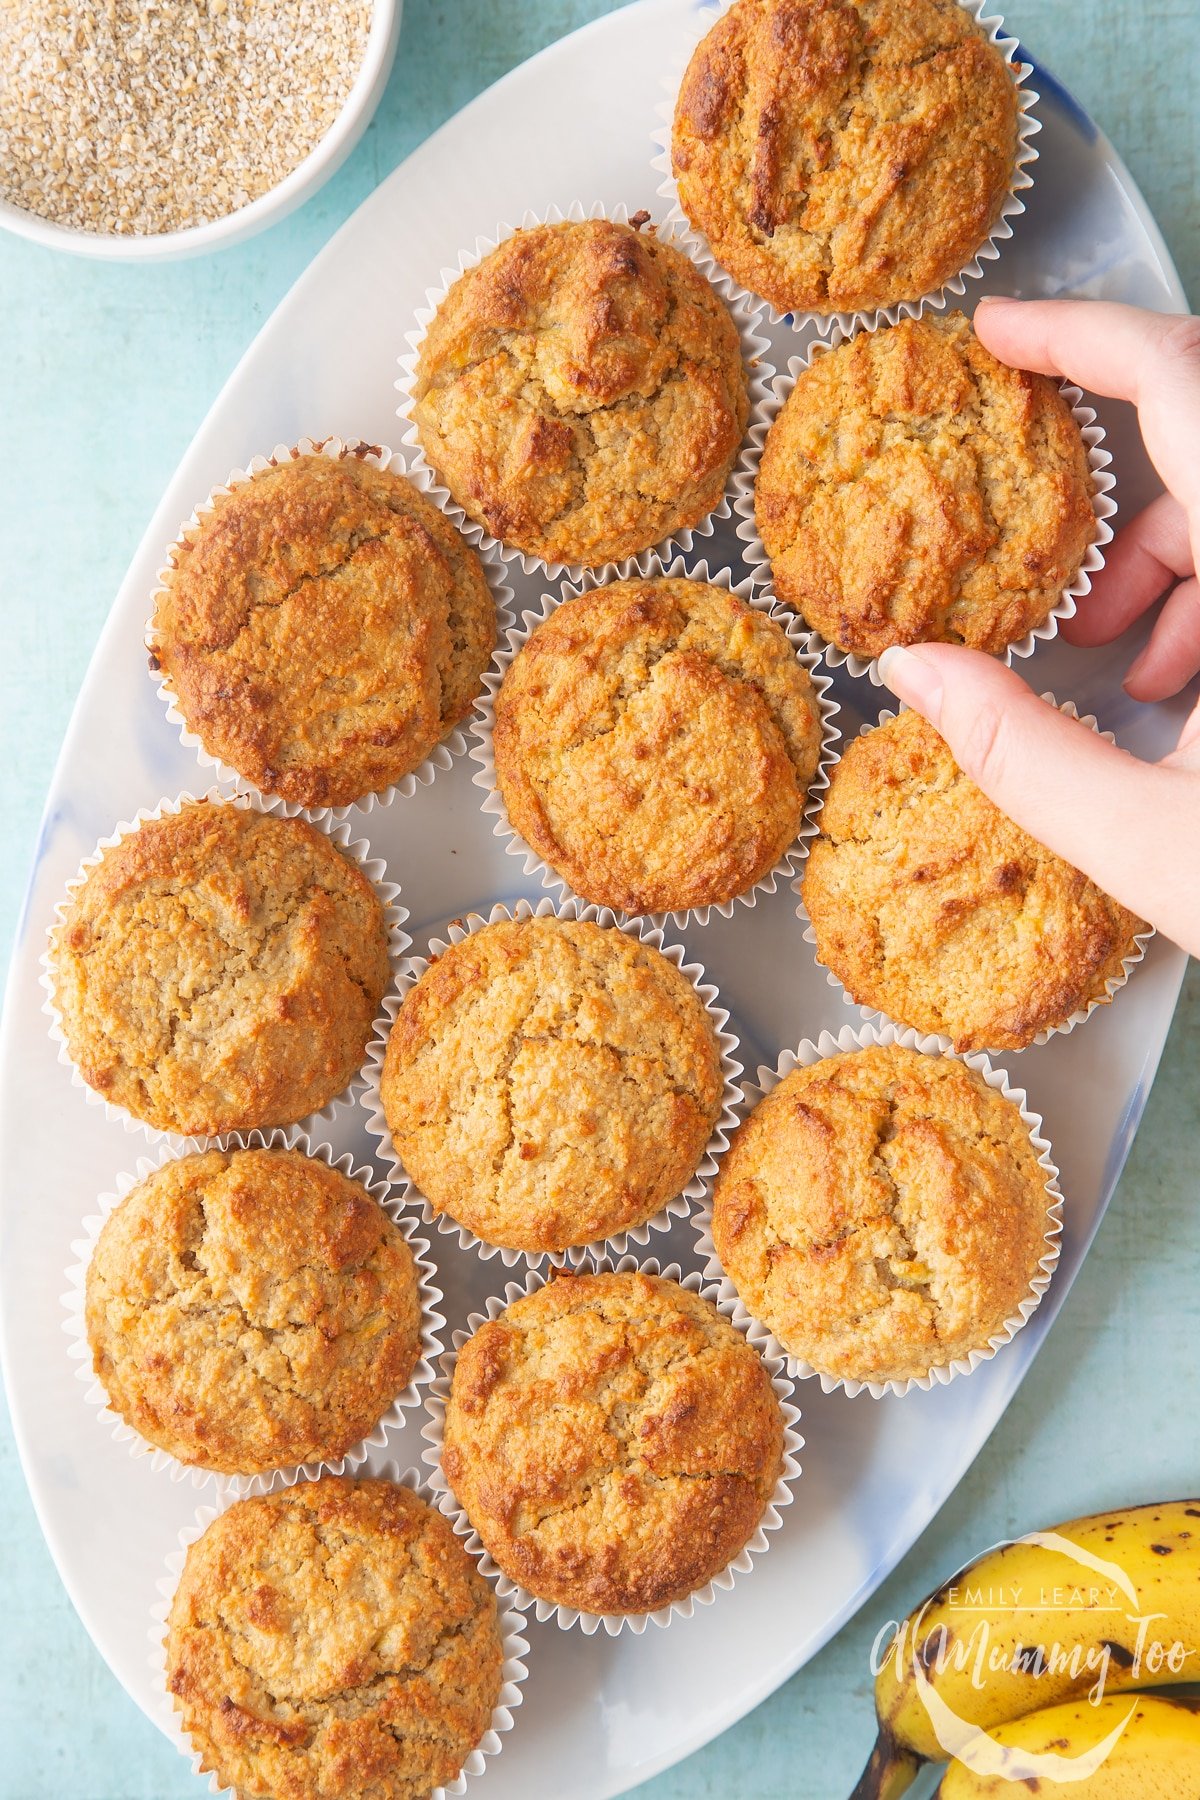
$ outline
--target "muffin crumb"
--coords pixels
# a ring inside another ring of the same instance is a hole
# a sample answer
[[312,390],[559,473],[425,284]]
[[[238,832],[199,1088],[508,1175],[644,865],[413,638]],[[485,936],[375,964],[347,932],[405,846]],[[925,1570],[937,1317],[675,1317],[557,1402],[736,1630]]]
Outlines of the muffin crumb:
[[533,1252],[557,1252],[633,1228],[660,1211],[692,1179],[720,1112],[723,1089],[720,1053],[711,1019],[689,979],[658,950],[617,929],[588,921],[536,917],[493,922],[446,949],[406,995],[391,1033],[381,1080],[381,1099],[398,1157],[431,1205],[488,1242]]
[[816,687],[779,622],[724,589],[684,578],[659,577],[614,582],[562,603],[537,625],[506,672],[495,701],[495,773],[512,825],[576,892],[595,903],[633,914],[681,910],[728,902],[766,875],[798,836],[821,755],[822,722]]
[[190,1546],[169,1614],[166,1642],[167,1685],[204,1770],[244,1794],[306,1800],[420,1800],[453,1781],[487,1730],[501,1691],[503,1652],[494,1594],[443,1516],[406,1487],[386,1480],[329,1476],[234,1503]]
[[948,640],[995,654],[1042,624],[1077,575],[1096,532],[1092,480],[1081,432],[1055,381],[1004,366],[984,348],[961,313],[867,331],[814,360],[801,374],[767,436],[755,489],[755,517],[777,593],[832,644],[870,660],[892,644]]
[[599,219],[520,229],[454,282],[430,324],[417,356],[411,413],[426,458],[467,515],[502,542],[551,563],[595,565],[624,559],[702,521],[720,501],[748,419],[749,397],[737,326],[724,300],[675,246],[631,225]]
[[693,54],[677,97],[672,134],[672,163],[683,211],[733,277],[784,313],[800,309],[825,313],[884,307],[937,289],[969,263],[996,223],[1015,168],[1019,107],[1015,78],[1001,53],[958,0],[739,0],[719,17]]
[[272,465],[222,495],[177,548],[155,602],[154,655],[183,718],[207,751],[261,789],[305,807],[343,806],[386,788],[412,773],[473,707],[496,637],[495,606],[477,554],[406,476],[365,460],[366,445],[336,457],[309,453]]
[[230,1475],[254,1475],[287,1465],[339,1459],[369,1432],[410,1380],[421,1353],[421,1311],[416,1262],[403,1234],[363,1186],[323,1161],[291,1149],[213,1150],[169,1161],[137,1183],[104,1222],[87,1270],[85,1316],[94,1369],[113,1409],[148,1441],[184,1462]]
[[324,833],[302,819],[266,814],[236,803],[195,801],[136,826],[84,873],[50,939],[53,989],[69,1054],[89,1087],[153,1128],[198,1138],[291,1124],[322,1108],[348,1085],[360,1068],[390,972],[385,910],[370,880]]
[[834,972],[853,999],[921,1032],[947,1035],[957,1051],[1020,1049],[1093,1002],[1103,1003],[1145,925],[1084,876],[1008,819],[959,769],[943,739],[919,714],[907,710],[855,739],[834,769],[803,879],[803,900],[815,934],[818,959]]
[[708,1300],[661,1276],[564,1271],[478,1329],[459,1352],[446,1416],[443,1464],[448,1481],[498,1567],[540,1599],[592,1613],[647,1613],[686,1597],[726,1567],[752,1537],[775,1490],[783,1462],[783,1416],[762,1358]]
[[791,1354],[833,1378],[862,1382],[905,1382],[981,1349],[1019,1312],[1047,1249],[1047,1177],[1017,1107],[964,1063],[892,1044],[836,1054],[792,1071],[760,1101],[732,1142],[714,1191],[713,1238],[718,1257],[746,1306]]

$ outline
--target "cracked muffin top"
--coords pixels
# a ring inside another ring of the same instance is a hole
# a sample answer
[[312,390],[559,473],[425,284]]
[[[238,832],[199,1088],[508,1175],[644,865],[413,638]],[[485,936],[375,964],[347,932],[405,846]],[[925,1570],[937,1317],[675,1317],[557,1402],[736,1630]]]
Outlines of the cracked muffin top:
[[613,927],[552,917],[496,921],[447,949],[406,995],[389,1040],[381,1082],[383,1106],[397,1154],[436,1212],[447,1214],[488,1243],[534,1252],[556,1252],[640,1225],[674,1197],[694,1175],[722,1106],[723,1077],[715,1031],[704,1004],[688,978],[660,952]]
[[152,630],[152,666],[160,666],[179,710],[206,750],[261,789],[303,806],[341,806],[388,787],[415,769],[471,709],[496,639],[495,607],[479,559],[440,511],[405,478],[349,453],[336,460],[316,453],[269,467],[222,496],[179,546],[158,594]]
[[823,727],[816,688],[779,623],[720,587],[669,577],[615,582],[562,603],[537,627],[511,663],[495,700],[495,775],[513,826],[572,888],[590,901],[632,914],[695,908],[729,901],[766,875],[797,837],[820,759]]
[[1047,1246],[1047,1180],[1018,1108],[964,1063],[892,1045],[834,1055],[791,1073],[760,1102],[733,1139],[714,1192],[713,1237],[718,1256],[748,1310],[770,1329],[789,1353],[834,1378],[862,1382],[914,1379],[986,1345],[1025,1300]]
[[501,1690],[503,1651],[493,1592],[443,1517],[405,1487],[385,1480],[328,1477],[233,1503],[190,1547],[170,1610],[166,1638],[167,1686],[203,1769],[240,1794],[272,1800],[419,1800],[453,1781],[487,1729]]
[[676,101],[671,158],[683,210],[731,275],[782,313],[800,309],[826,313],[883,307],[937,289],[969,263],[996,223],[1015,168],[1019,106],[1015,79],[1002,55],[957,0],[738,0],[716,22],[692,55]]
[[640,1273],[559,1273],[549,1283],[480,1327],[458,1353],[446,1415],[443,1465],[447,1479],[497,1566],[537,1598],[590,1613],[647,1613],[679,1600],[705,1585],[734,1559],[757,1530],[782,1470],[784,1424],[780,1406],[761,1356],[709,1301],[669,1279]]
[[407,1385],[420,1355],[420,1302],[415,1261],[403,1234],[362,1185],[321,1161],[290,1150],[209,1151],[166,1163],[132,1188],[105,1221],[87,1270],[85,1316],[94,1369],[114,1410],[143,1437],[183,1461],[230,1475],[252,1475],[294,1463],[337,1460],[363,1438]]
[[200,801],[140,825],[103,853],[71,897],[51,942],[52,981],[69,1053],[87,1085],[152,1128],[200,1137],[294,1123],[333,1100],[357,1074],[390,975],[385,911],[369,879],[325,834],[303,820],[265,815],[240,805]]
[[1054,380],[1006,367],[984,348],[961,313],[944,320],[927,317],[859,335],[813,362],[798,380],[767,436],[755,489],[755,516],[778,594],[830,642],[870,660],[892,644],[947,640],[996,654],[1043,622],[1076,576],[1095,533],[1091,477],[1081,432]]
[[803,900],[815,933],[818,959],[836,974],[853,999],[921,1032],[947,1035],[958,1051],[1020,1049],[1092,1002],[1102,1002],[1145,925],[1082,874],[1008,819],[959,769],[943,739],[917,713],[906,711],[856,739],[835,767],[803,878]]
[[602,564],[631,556],[704,519],[719,502],[748,421],[749,399],[738,331],[725,302],[679,250],[629,225],[594,219],[519,230],[453,284],[430,325],[418,354],[411,415],[428,460],[468,516],[506,544],[551,563]]

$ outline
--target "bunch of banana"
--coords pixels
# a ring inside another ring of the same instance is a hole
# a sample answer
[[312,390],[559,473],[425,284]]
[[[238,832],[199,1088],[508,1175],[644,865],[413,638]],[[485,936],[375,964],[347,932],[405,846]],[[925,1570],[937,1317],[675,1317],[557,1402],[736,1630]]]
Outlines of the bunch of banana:
[[[940,1789],[945,1798],[1067,1790],[1078,1800],[1100,1800],[1100,1796],[1200,1796],[1200,1719],[1186,1703],[1118,1701],[1131,1691],[1200,1681],[1200,1500],[1184,1500],[1086,1517],[988,1552],[942,1586],[880,1644],[875,1694],[880,1736],[852,1800],[895,1800],[909,1788],[924,1761],[953,1761]],[[1186,1787],[1151,1774],[1158,1745],[1163,1763],[1190,1757],[1194,1777]]]
[[[1051,1707],[995,1728],[990,1735],[997,1745],[1014,1753],[1011,1766],[1028,1766],[1035,1774],[978,1774],[955,1759],[938,1786],[938,1800],[1011,1800],[1027,1793],[1073,1800],[1189,1800],[1200,1793],[1200,1702],[1161,1695],[1110,1695],[1094,1707],[1085,1700]],[[1102,1760],[1080,1779],[1079,1765],[1103,1751]]]

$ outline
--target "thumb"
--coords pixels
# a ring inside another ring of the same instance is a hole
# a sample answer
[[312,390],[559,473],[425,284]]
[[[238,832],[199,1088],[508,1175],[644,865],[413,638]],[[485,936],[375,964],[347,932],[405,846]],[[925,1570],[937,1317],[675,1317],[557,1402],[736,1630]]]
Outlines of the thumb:
[[1183,766],[1148,766],[1038,698],[1014,672],[982,653],[946,644],[887,649],[880,661],[880,674],[892,692],[929,720],[945,740],[960,768],[999,808],[1043,844],[1085,873],[1114,898],[1191,950],[1200,948],[1200,774]]

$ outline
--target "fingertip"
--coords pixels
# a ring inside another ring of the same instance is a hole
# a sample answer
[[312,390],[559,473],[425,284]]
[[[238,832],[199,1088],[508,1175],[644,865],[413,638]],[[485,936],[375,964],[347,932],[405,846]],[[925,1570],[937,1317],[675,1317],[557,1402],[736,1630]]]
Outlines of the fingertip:
[[1059,634],[1064,642],[1073,648],[1089,650],[1105,646],[1121,635],[1137,615],[1130,612],[1127,595],[1111,594],[1106,590],[1098,595],[1089,595],[1087,603],[1070,618],[1060,622]]
[[1024,303],[1010,296],[990,295],[982,297],[975,308],[973,324],[980,341],[987,350],[1001,361],[1014,366],[1020,366],[1017,345],[1023,335],[1022,318]]
[[1122,682],[1123,690],[1134,700],[1143,704],[1152,704],[1174,697],[1187,683],[1191,672],[1187,669],[1180,670],[1165,664],[1152,639],[1135,659]]
[[1152,667],[1143,667],[1144,657],[1139,657],[1131,667],[1122,684],[1123,689],[1130,698],[1141,704],[1154,704],[1173,698],[1186,686],[1188,677],[1178,678],[1174,675],[1157,674]]
[[1122,685],[1130,697],[1142,703],[1154,703],[1174,697],[1184,689],[1200,669],[1200,585],[1194,577],[1179,584],[1169,596],[1154,626],[1149,641],[1128,671]]
[[1010,295],[985,295],[980,298],[976,305],[973,320],[977,325],[984,323],[991,328],[1001,327],[1005,320],[1011,321],[1019,316],[1027,304]]
[[935,664],[915,650],[902,646],[893,645],[884,650],[879,660],[878,671],[881,679],[894,695],[920,713],[936,726],[940,716],[944,691],[942,677]]
[[1187,516],[1178,502],[1164,492],[1120,528],[1105,553],[1104,566],[1095,574],[1090,590],[1078,600],[1074,616],[1061,622],[1059,631],[1065,642],[1088,650],[1114,641],[1171,587],[1176,578],[1188,576],[1192,566]]
[[1082,648],[1094,647],[1094,637],[1078,612],[1069,619],[1062,621],[1059,626],[1059,633],[1063,640],[1073,647]]

